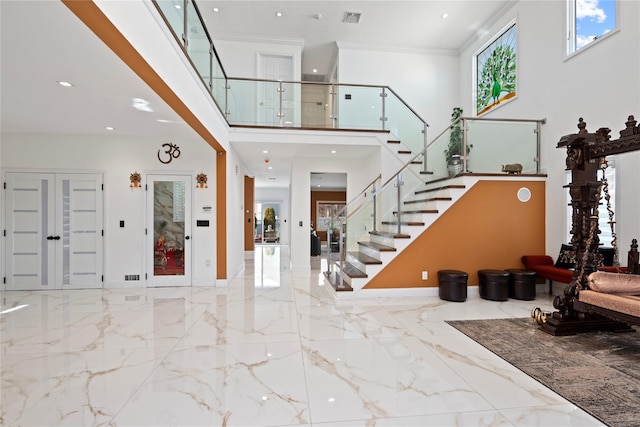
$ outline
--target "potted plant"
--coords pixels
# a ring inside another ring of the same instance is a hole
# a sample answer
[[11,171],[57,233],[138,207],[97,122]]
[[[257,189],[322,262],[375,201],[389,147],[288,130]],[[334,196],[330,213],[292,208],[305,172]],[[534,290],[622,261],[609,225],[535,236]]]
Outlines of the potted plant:
[[[451,119],[452,124],[450,130],[448,149],[444,150],[449,176],[454,176],[462,172],[463,168],[462,156],[463,154],[463,143],[464,139],[463,135],[461,118],[463,110],[459,107],[455,107],[452,112]],[[466,153],[468,155],[473,145],[467,144]]]

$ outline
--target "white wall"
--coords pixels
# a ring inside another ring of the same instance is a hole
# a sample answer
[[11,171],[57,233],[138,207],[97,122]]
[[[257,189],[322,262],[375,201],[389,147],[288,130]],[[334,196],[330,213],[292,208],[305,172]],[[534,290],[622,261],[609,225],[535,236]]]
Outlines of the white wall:
[[285,56],[291,56],[293,59],[293,80],[297,81],[301,81],[301,71],[302,41],[263,38],[259,39],[236,38],[221,36],[212,36],[217,53],[228,77],[243,78],[259,78],[258,61],[258,55],[263,54]]
[[338,82],[345,84],[363,84],[388,86],[429,124],[429,140],[442,131],[450,121],[451,109],[459,104],[459,70],[457,52],[414,51],[394,52],[386,50],[377,50],[338,42]]
[[[542,127],[541,166],[548,175],[546,209],[546,239],[547,253],[555,257],[565,235],[565,192],[564,185],[565,150],[555,148],[561,136],[577,132],[578,117],[584,117],[589,131],[594,132],[601,127],[610,127],[612,138],[617,138],[629,114],[640,117],[640,52],[637,45],[640,38],[640,1],[619,1],[619,32],[599,41],[570,58],[566,54],[566,2],[562,0],[548,1],[519,1],[487,30],[486,36],[469,45],[460,56],[460,104],[466,113],[472,113],[472,63],[474,53],[513,19],[518,19],[518,76],[517,99],[488,113],[486,117],[547,119],[547,124]],[[625,256],[632,238],[640,236],[640,221],[638,195],[640,152],[617,156],[618,179],[616,183],[617,199],[617,216],[621,253]]]
[[[149,255],[145,243],[144,229],[151,226],[146,224],[146,192],[142,189],[130,189],[129,175],[136,171],[142,174],[144,186],[146,173],[191,174],[195,185],[195,176],[202,172],[208,175],[210,183],[215,180],[215,151],[200,139],[172,141],[180,147],[181,155],[166,166],[158,161],[157,153],[164,141],[140,138],[116,137],[88,137],[76,135],[2,134],[2,172],[32,170],[36,171],[95,172],[104,174],[105,287],[121,286],[126,274],[140,274],[142,279],[146,271],[145,255]],[[205,189],[193,189],[192,206],[192,283],[199,285],[215,285],[216,260],[215,185],[210,185]],[[210,228],[195,227],[196,219],[210,219]],[[203,213],[203,206],[212,206],[213,210],[210,214]],[[143,286],[142,282],[127,282],[128,287]],[[125,220],[125,228],[118,227],[121,220]],[[206,266],[206,260],[211,260],[210,265]]]
[[[310,189],[310,172],[347,173],[347,200],[349,201],[363,189],[375,175],[371,176],[372,171],[367,171],[369,167],[366,161],[347,158],[302,158],[296,158],[292,165],[291,194],[291,236],[290,240],[292,271],[310,271],[310,236],[309,229],[311,220],[310,215],[311,194]],[[379,154],[375,153],[371,155],[372,163],[376,164]],[[301,220],[303,225],[298,225]]]

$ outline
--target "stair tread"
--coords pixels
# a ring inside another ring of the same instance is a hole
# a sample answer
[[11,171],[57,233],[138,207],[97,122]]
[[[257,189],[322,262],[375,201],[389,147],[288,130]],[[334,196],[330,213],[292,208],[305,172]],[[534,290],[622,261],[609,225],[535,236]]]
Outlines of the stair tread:
[[398,150],[398,153],[401,154],[412,154],[412,151],[408,150]]
[[371,242],[367,242],[361,241],[357,243],[359,244],[359,245],[375,249],[382,252],[395,252],[396,248]]
[[432,171],[420,171],[420,174],[425,174],[432,175],[435,173]]
[[349,252],[349,254],[355,258],[360,262],[365,265],[372,264],[382,264],[382,262],[381,261],[377,259],[360,252]]
[[[424,222],[416,221],[401,221],[400,223],[401,225],[410,226],[424,226],[425,224]],[[384,225],[398,225],[398,221],[382,221],[383,226]]]
[[414,193],[415,195],[426,193],[433,192],[445,189],[464,189],[466,185],[448,185],[444,186],[435,188],[419,190]]
[[390,232],[380,231],[370,231],[369,234],[384,237],[386,237],[404,239],[410,238],[410,235],[401,233]]
[[418,199],[406,201],[404,201],[404,204],[409,204],[426,202],[433,201],[450,201],[453,199],[450,197],[433,197],[435,198]]
[[[439,210],[435,209],[423,209],[421,210],[403,210],[399,212],[402,214],[413,214],[430,213],[437,214]],[[393,214],[396,215],[398,211],[394,211]]]
[[368,277],[366,273],[363,272],[356,267],[349,263],[348,262],[345,266],[344,271],[345,274],[352,278],[364,278]]
[[393,139],[395,140],[387,140],[387,143],[394,144],[399,144],[402,142],[398,139]]

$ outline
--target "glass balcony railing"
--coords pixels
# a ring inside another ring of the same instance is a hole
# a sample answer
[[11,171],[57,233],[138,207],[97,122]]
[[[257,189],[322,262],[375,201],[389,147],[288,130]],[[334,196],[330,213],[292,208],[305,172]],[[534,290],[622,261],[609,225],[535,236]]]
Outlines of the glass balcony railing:
[[322,128],[357,130],[388,131],[413,152],[421,151],[425,147],[427,123],[406,104],[393,90],[385,86],[352,85],[310,82],[294,82],[236,78],[227,76],[196,4],[193,0],[153,0],[156,6],[208,91],[230,125],[267,127]]

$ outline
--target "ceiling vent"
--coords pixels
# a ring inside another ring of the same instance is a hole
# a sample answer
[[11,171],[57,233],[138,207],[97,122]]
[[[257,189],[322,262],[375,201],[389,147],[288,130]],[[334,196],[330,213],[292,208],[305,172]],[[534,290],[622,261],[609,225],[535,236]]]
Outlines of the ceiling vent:
[[302,76],[302,81],[311,82],[324,82],[328,81],[326,80],[327,76],[323,74],[316,74],[318,73],[311,74],[307,73],[303,73]]
[[345,14],[343,20],[344,23],[351,23],[358,24],[362,14],[361,13],[351,12],[345,12]]

